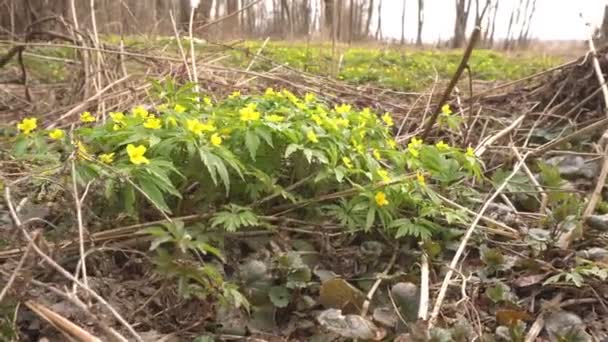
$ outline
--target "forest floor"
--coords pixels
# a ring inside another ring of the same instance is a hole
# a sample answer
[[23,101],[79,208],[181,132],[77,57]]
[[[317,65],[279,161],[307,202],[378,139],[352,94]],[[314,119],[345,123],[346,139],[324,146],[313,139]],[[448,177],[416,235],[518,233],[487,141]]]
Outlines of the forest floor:
[[[0,41],[0,60],[14,52],[0,67],[0,285],[0,340],[155,341],[329,341],[354,340],[439,341],[608,341],[608,248],[608,195],[604,188],[608,171],[606,103],[608,94],[597,79],[608,67],[605,50],[568,62],[557,56],[474,50],[466,69],[446,98],[442,96],[464,57],[462,50],[424,50],[404,48],[273,42],[195,43],[192,52],[190,40],[128,38],[123,46],[115,37],[105,37],[102,44],[92,38],[68,43]],[[429,119],[437,123],[427,132]]]

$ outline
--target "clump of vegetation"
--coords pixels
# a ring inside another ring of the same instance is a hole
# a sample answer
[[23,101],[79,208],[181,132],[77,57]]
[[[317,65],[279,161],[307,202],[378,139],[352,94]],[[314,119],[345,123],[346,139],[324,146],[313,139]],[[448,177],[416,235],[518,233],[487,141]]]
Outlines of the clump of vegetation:
[[[436,73],[439,79],[448,79],[454,74],[462,56],[462,51],[458,50],[435,51],[431,50],[416,50],[404,52],[397,49],[380,50],[363,47],[349,47],[343,54],[338,78],[357,84],[369,84],[403,90],[418,90],[426,88],[434,82]],[[487,81],[517,79],[546,69],[560,63],[558,58],[546,56],[508,56],[499,52],[488,50],[474,50],[469,63],[475,79]],[[328,75],[334,70],[336,62],[332,60],[332,50],[330,45],[316,44],[309,45],[282,43],[268,43],[262,54],[281,64],[286,64],[297,69],[320,75]],[[251,57],[238,51],[233,51],[231,64],[246,66],[250,63]],[[274,66],[260,59],[253,66],[253,70],[266,71]],[[252,41],[246,43],[247,50],[252,51],[259,49],[261,43]]]
[[[310,211],[319,214],[318,220],[332,220],[352,231],[377,229],[396,238],[411,236],[426,240],[442,228],[437,222],[463,220],[463,213],[444,207],[435,192],[438,187],[458,191],[462,178],[480,176],[480,167],[471,149],[464,151],[441,142],[435,145],[428,145],[413,137],[405,150],[400,150],[392,136],[394,122],[390,113],[378,115],[367,108],[360,110],[346,104],[333,107],[310,94],[301,98],[286,90],[278,91],[271,89],[260,95],[247,95],[236,92],[219,102],[196,94],[190,84],[179,88],[173,81],[154,84],[158,96],[154,106],[135,106],[129,113],[113,112],[99,118],[86,111],[80,115],[80,126],[69,131],[58,128],[41,129],[42,123],[33,118],[26,118],[17,125],[19,132],[14,141],[13,154],[43,166],[48,174],[61,176],[65,169],[60,166],[69,160],[75,162],[75,175],[79,184],[96,190],[90,198],[106,206],[92,206],[100,217],[126,212],[134,221],[165,217],[167,223],[147,230],[155,239],[151,247],[157,251],[157,264],[163,273],[178,279],[183,295],[212,296],[231,300],[238,305],[246,303],[235,287],[223,281],[222,276],[205,258],[225,259],[221,241],[224,233],[259,227],[273,227],[273,219],[299,207],[289,215],[304,216]],[[195,213],[201,220],[188,227],[179,217]]]

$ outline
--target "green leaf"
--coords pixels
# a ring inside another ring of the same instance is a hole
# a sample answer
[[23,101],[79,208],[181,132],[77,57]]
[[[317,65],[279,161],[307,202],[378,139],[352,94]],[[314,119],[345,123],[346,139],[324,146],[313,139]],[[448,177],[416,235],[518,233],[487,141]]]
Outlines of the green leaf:
[[270,288],[268,294],[270,299],[274,306],[279,308],[283,308],[287,307],[290,301],[291,296],[287,288],[280,286],[274,286]]
[[217,175],[219,175],[223,182],[226,190],[226,194],[228,194],[230,189],[230,180],[228,171],[222,159],[217,156],[209,151],[202,148],[199,151],[200,158],[203,163],[206,167],[211,177],[213,182],[217,185]]
[[260,140],[258,135],[253,131],[250,130],[246,132],[245,139],[245,143],[246,147],[249,151],[251,159],[255,161],[256,159],[256,154],[260,144]]
[[297,144],[292,144],[288,145],[285,151],[285,158],[289,158],[292,154],[302,148],[301,147],[301,146]]
[[166,203],[163,195],[159,188],[155,185],[154,181],[142,175],[137,178],[137,182],[142,191],[147,195],[148,199],[152,201],[155,206],[161,210],[167,213],[171,213],[171,211]]
[[20,136],[17,140],[13,146],[12,150],[12,154],[17,157],[21,157],[22,156],[27,152],[27,149],[29,145],[29,140],[26,138],[28,137]]
[[372,206],[370,206],[367,213],[365,228],[366,231],[369,231],[374,224],[376,215],[376,208]]

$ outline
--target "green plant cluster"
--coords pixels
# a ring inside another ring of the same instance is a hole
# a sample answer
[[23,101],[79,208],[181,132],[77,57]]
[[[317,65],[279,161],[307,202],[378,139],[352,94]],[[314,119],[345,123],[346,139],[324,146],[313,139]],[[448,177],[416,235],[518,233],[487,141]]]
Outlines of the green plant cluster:
[[222,244],[209,238],[208,232],[230,232],[250,228],[271,226],[270,214],[301,207],[294,215],[303,214],[302,209],[315,213],[320,221],[332,220],[353,231],[377,228],[396,238],[411,236],[426,239],[442,228],[439,223],[464,221],[464,214],[444,206],[435,191],[439,188],[463,189],[462,179],[481,175],[480,166],[470,148],[465,151],[441,142],[431,146],[414,137],[403,151],[398,147],[392,135],[394,120],[390,113],[378,115],[369,109],[356,109],[347,104],[331,106],[310,93],[301,98],[288,91],[268,89],[261,95],[246,95],[236,92],[219,102],[195,93],[192,85],[178,86],[172,81],[154,84],[157,96],[153,107],[136,106],[128,112],[110,112],[104,117],[85,112],[80,115],[81,125],[70,131],[57,128],[40,129],[36,118],[26,118],[16,126],[20,132],[15,138],[13,155],[42,163],[49,172],[62,173],[65,162],[75,162],[75,178],[81,186],[88,185],[97,190],[91,198],[106,203],[97,215],[126,213],[135,219],[202,214],[198,225],[187,227],[178,219],[147,231],[156,238],[152,247],[158,251],[160,268],[181,280],[183,292],[191,292],[193,283],[202,295],[227,294],[239,302],[234,288],[219,286],[222,277],[207,264],[201,266],[195,254],[208,255],[223,260],[222,251],[214,246]]
[[[348,47],[341,57],[340,79],[357,84],[373,84],[390,88],[410,91],[423,89],[434,83],[436,74],[440,79],[448,79],[453,75],[462,57],[462,50],[413,50],[405,52],[398,49],[375,49],[368,47]],[[489,50],[474,50],[469,63],[474,79],[490,81],[518,79],[551,67],[559,63],[558,58],[543,56],[513,56]],[[322,44],[268,43],[263,50],[263,54],[278,63],[283,64],[318,75],[328,75],[334,70],[336,61],[332,61],[332,46]],[[234,51],[230,63],[247,67],[252,57],[239,51]],[[268,70],[275,66],[259,58],[252,68],[256,70]],[[260,48],[260,42],[250,41],[245,44],[248,50],[254,52]]]

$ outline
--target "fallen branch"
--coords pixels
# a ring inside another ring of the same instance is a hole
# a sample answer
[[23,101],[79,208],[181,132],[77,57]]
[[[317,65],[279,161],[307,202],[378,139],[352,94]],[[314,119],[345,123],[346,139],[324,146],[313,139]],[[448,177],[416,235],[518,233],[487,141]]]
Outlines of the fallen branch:
[[448,100],[452,91],[456,85],[467,65],[470,57],[472,53],[473,49],[480,37],[481,31],[480,27],[476,26],[473,32],[460,64],[457,69],[455,74],[452,77],[448,86],[442,96],[433,114],[427,123],[423,131],[422,136],[423,141],[428,136],[439,115],[441,111],[442,106],[447,103]]

